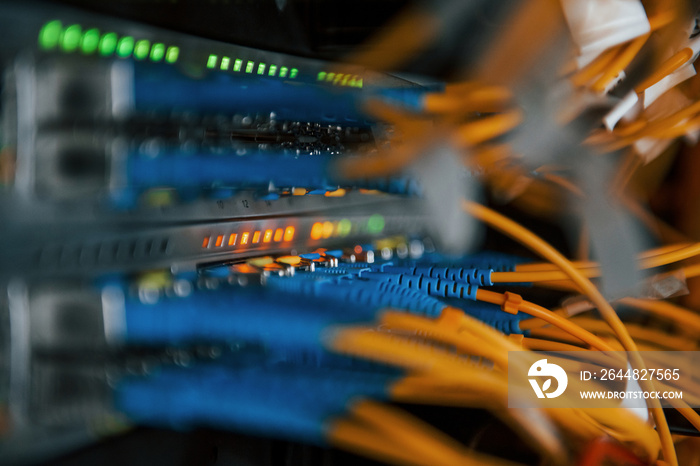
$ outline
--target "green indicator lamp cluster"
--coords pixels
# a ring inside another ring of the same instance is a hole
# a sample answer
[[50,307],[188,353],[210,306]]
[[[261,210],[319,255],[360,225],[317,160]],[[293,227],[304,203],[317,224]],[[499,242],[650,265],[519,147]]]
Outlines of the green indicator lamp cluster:
[[277,77],[294,79],[298,76],[299,70],[295,68],[280,67],[275,64],[268,65],[263,62],[257,62],[250,60],[246,60],[239,58],[232,59],[227,56],[222,56],[220,62],[218,54],[209,54],[205,65],[209,69],[218,69],[226,71],[230,68],[236,73],[243,72],[250,74],[254,73],[261,76]]
[[374,234],[381,233],[383,230],[385,225],[385,221],[383,216],[379,214],[374,214],[368,219],[367,226],[369,232]]
[[179,54],[179,48],[175,46],[166,47],[163,43],[155,43],[151,46],[150,40],[136,40],[130,36],[119,37],[115,32],[107,32],[103,34],[96,28],[85,30],[78,24],[74,24],[64,27],[60,21],[54,20],[44,24],[39,33],[38,44],[41,49],[48,51],[56,49],[69,53],[79,50],[82,54],[90,55],[96,52],[101,56],[106,57],[116,54],[119,58],[127,58],[131,56],[138,60],[145,60],[149,58],[154,62],[159,62],[163,60],[171,64],[177,61]]
[[322,71],[320,71],[317,76],[317,81],[321,81],[331,83],[334,85],[337,85],[349,87],[354,87],[363,88],[363,79],[359,75],[355,75]]

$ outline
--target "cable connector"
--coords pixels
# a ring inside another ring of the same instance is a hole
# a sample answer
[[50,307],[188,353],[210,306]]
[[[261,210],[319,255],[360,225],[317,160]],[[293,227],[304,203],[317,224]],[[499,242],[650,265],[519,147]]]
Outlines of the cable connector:
[[519,312],[523,299],[520,295],[510,292],[505,292],[504,294],[505,300],[501,306],[501,309],[505,312],[515,315]]

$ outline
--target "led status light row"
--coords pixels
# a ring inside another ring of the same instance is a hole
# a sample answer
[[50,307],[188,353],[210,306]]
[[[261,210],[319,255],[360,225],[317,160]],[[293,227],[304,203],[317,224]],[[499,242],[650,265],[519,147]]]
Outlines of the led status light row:
[[227,56],[222,56],[220,62],[218,55],[210,54],[207,60],[206,66],[210,69],[218,68],[225,71],[231,69],[235,72],[244,72],[248,74],[266,75],[272,77],[276,77],[295,79],[298,74],[298,68],[290,68],[283,66],[279,67],[274,64],[270,64],[268,68],[266,63],[261,62],[257,63],[253,61],[236,58],[232,59]]
[[203,239],[202,248],[218,248],[226,246],[245,246],[250,244],[290,242],[294,239],[295,229],[292,225],[282,229],[283,228],[249,231],[225,235],[207,236]]
[[83,30],[80,24],[74,24],[64,27],[60,21],[56,20],[46,23],[39,32],[38,42],[41,49],[46,50],[58,49],[67,53],[78,51],[86,55],[97,53],[102,56],[107,57],[115,54],[120,58],[127,58],[131,56],[138,60],[144,60],[149,59],[154,62],[176,63],[179,56],[179,48],[175,46],[167,46],[163,43],[152,43],[147,40],[136,40],[131,36],[124,36],[120,37],[114,32],[101,33],[98,29],[94,28]]
[[[317,222],[312,225],[310,235],[310,239],[314,240],[327,239],[331,237],[345,237],[350,234],[353,226],[352,222],[346,218],[336,222],[327,221],[323,222]],[[384,217],[379,214],[374,214],[367,220],[366,229],[370,234],[379,234],[384,230],[385,222]]]
[[317,76],[317,81],[320,81],[332,83],[333,85],[337,85],[351,87],[363,88],[363,79],[359,75],[355,75],[339,73],[320,71]]

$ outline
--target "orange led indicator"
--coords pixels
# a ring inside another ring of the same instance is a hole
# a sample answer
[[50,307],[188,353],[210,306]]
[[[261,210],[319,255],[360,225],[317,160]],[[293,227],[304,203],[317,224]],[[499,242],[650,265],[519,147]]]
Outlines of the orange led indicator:
[[334,224],[329,221],[323,222],[322,233],[323,238],[328,238],[332,235],[334,228]]
[[207,248],[209,245],[210,239],[209,237],[205,237],[203,240],[202,244],[202,248]]
[[354,248],[354,252],[357,254],[358,254],[362,253],[363,249],[362,246],[358,245],[357,244]]
[[218,235],[215,242],[215,247],[221,247],[223,243],[223,235]]
[[259,231],[255,231],[253,235],[252,242],[253,243],[255,244],[259,242],[260,240],[261,232]]
[[278,229],[276,229],[273,239],[275,242],[279,242],[283,239],[284,230],[280,228]]
[[245,245],[248,244],[249,234],[248,232],[244,232],[241,236],[241,245]]
[[323,232],[323,224],[319,222],[317,222],[312,225],[310,236],[312,240],[316,240],[321,239]]
[[237,234],[234,233],[234,234],[229,235],[228,246],[234,246],[237,238]]
[[263,237],[263,243],[269,243],[272,239],[273,234],[273,230],[269,229],[271,230],[266,230]]
[[294,237],[295,232],[295,228],[292,226],[290,226],[285,229],[284,236],[284,241],[292,241]]

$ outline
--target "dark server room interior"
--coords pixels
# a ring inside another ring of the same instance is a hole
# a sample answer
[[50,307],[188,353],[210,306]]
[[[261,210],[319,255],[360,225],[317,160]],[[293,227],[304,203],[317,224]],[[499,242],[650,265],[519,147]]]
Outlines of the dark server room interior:
[[407,465],[700,466],[700,81],[693,64],[700,54],[700,3],[696,0],[139,0],[0,0],[0,464],[282,466]]

